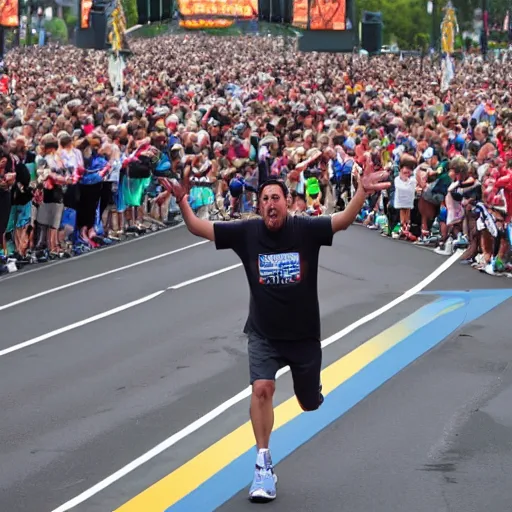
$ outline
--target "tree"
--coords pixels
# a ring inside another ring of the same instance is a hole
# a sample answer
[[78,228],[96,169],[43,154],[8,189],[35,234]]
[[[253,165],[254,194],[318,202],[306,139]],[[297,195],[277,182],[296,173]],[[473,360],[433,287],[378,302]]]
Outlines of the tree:
[[426,0],[357,0],[356,5],[358,13],[358,19],[361,19],[361,11],[382,12],[384,26],[383,33],[383,37],[384,43],[388,44],[394,41],[403,49],[416,48],[416,35],[419,33],[430,33],[431,29],[431,17],[428,15],[426,7]]
[[62,43],[68,43],[68,29],[66,24],[64,20],[60,18],[55,17],[45,23],[45,30],[52,35],[52,41],[58,41]]
[[126,27],[129,28],[137,24],[138,20],[137,0],[122,0],[122,4],[124,12],[126,19]]

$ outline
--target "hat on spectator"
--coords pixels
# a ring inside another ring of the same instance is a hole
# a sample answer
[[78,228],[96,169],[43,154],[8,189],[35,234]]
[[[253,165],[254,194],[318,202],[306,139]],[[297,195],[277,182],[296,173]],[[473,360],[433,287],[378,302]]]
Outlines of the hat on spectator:
[[436,149],[432,147],[428,147],[423,153],[422,156],[424,160],[427,160],[432,158],[435,156],[439,156],[439,154]]
[[179,119],[177,115],[173,114],[171,114],[171,115],[167,117],[165,122],[168,127],[170,124],[174,124],[178,125],[179,123]]

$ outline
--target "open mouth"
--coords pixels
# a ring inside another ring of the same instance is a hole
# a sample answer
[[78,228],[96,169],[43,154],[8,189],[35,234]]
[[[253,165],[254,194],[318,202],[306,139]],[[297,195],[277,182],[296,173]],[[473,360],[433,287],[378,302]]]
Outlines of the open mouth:
[[274,219],[273,220],[277,219],[278,216],[276,211],[274,210],[270,210],[268,215],[270,219]]

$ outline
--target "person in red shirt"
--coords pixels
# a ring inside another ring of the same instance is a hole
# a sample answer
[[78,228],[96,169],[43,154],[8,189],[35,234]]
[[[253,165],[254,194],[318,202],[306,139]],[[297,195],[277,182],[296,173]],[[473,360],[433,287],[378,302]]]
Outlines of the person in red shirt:
[[0,94],[4,95],[8,95],[9,93],[9,77],[5,74],[3,74],[0,79]]

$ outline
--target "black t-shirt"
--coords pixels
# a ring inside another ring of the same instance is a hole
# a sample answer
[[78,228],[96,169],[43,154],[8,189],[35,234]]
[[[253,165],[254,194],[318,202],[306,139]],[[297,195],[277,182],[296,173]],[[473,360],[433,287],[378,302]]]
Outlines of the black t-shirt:
[[330,217],[311,217],[289,216],[283,228],[278,232],[271,232],[266,228],[262,219],[255,219],[225,223],[214,223],[216,249],[233,249],[243,262],[250,289],[250,306],[248,319],[244,331],[251,330],[269,340],[320,340],[320,318],[317,283],[319,247],[332,245],[333,233]]

